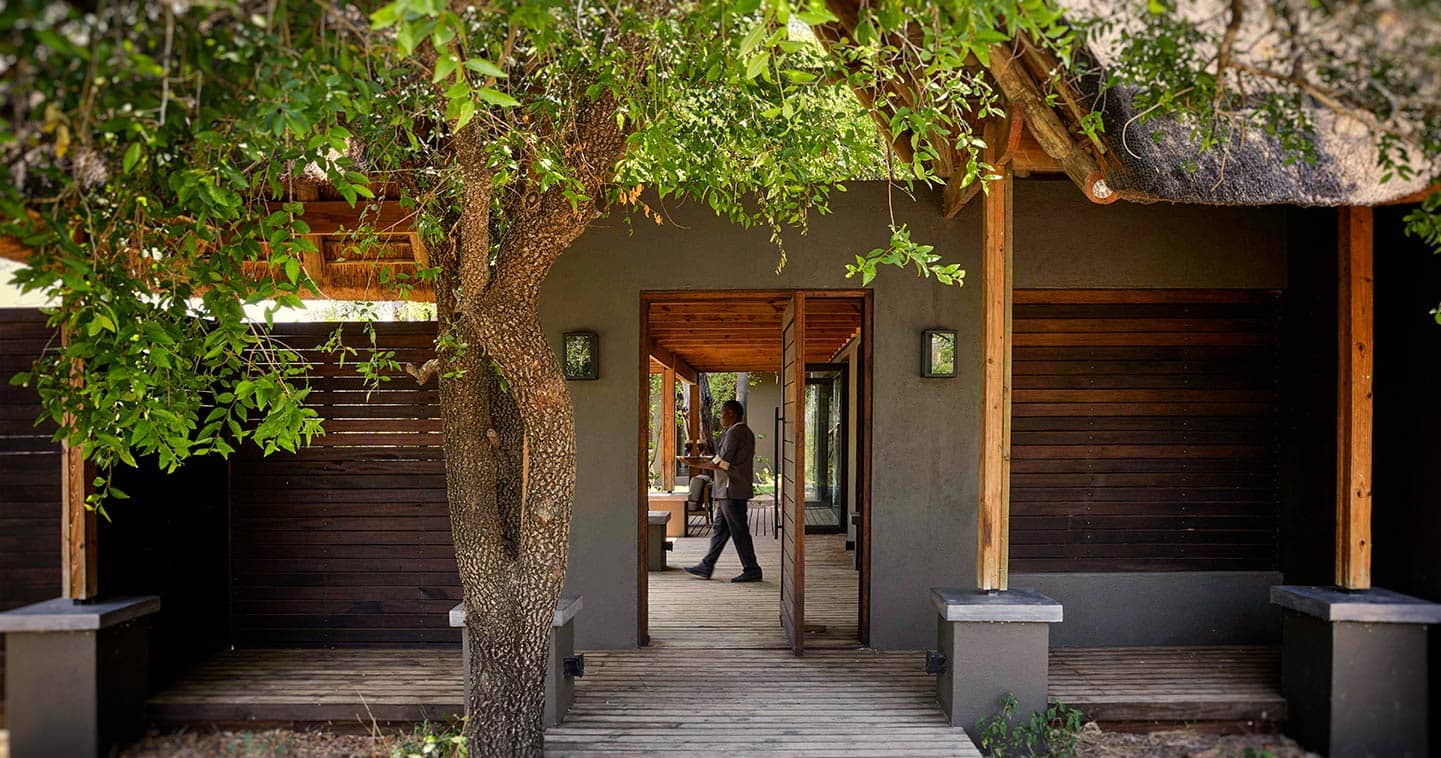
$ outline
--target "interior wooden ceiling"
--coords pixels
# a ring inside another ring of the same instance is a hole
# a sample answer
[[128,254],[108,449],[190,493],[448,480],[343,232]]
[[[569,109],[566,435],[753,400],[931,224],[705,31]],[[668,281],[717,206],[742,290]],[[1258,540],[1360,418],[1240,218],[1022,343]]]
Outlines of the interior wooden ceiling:
[[[782,294],[750,295],[738,293],[734,297],[694,299],[678,294],[674,299],[652,300],[647,305],[647,333],[652,345],[662,349],[652,351],[651,370],[659,370],[661,363],[655,357],[655,353],[672,353],[698,372],[753,371],[779,372],[782,364],[781,326],[783,312],[790,296]],[[806,362],[811,363],[827,362],[861,330],[863,300],[859,297],[825,297],[806,299]]]

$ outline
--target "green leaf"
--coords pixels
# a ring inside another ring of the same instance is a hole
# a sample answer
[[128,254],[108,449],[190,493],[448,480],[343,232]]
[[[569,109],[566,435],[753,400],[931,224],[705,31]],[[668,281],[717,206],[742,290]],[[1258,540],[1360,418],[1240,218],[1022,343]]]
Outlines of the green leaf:
[[496,78],[506,78],[508,74],[489,60],[482,58],[469,58],[464,63],[465,67],[470,70],[479,74]]
[[413,52],[417,42],[414,24],[403,23],[398,26],[396,34],[397,43],[402,56],[408,56]]
[[124,173],[129,174],[141,158],[141,147],[140,143],[136,142],[130,144],[123,156],[122,167]]
[[751,59],[746,68],[745,77],[748,79],[754,79],[764,70],[770,59],[769,52],[761,52]]
[[370,17],[372,29],[382,29],[393,25],[400,20],[402,13],[400,2],[390,2],[373,12]]
[[763,21],[758,22],[742,40],[739,53],[743,56],[752,52],[762,40],[766,29],[766,25]]
[[816,26],[832,22],[837,21],[837,17],[824,7],[814,7],[795,13],[795,18],[810,26]]
[[477,110],[476,104],[472,100],[468,100],[461,101],[457,108],[455,128],[457,131],[464,128],[473,118]]
[[442,54],[437,59],[432,78],[432,83],[437,83],[451,75],[456,69],[458,65],[458,60],[456,56],[448,54]]
[[518,100],[505,93],[490,87],[482,87],[475,88],[476,95],[490,104],[502,107],[513,107],[521,105]]

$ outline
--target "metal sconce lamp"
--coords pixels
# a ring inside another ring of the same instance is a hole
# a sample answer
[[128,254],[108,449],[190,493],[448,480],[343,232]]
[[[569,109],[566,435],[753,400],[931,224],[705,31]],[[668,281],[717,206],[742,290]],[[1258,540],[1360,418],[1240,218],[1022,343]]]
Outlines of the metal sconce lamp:
[[921,376],[928,378],[948,378],[957,376],[956,349],[956,330],[928,329],[922,332],[921,357],[922,361]]
[[563,333],[563,373],[567,380],[594,380],[599,378],[599,339],[597,333],[590,331],[572,331]]

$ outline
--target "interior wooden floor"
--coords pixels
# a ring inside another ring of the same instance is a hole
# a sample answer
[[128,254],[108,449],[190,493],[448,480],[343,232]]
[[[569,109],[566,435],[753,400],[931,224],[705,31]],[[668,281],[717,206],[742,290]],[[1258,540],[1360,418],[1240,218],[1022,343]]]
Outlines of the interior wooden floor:
[[[685,573],[681,568],[698,563],[709,547],[709,537],[676,538],[674,551],[667,553],[667,570],[649,573],[649,629],[652,647],[739,649],[789,648],[780,623],[780,542],[768,533],[752,534],[758,558],[764,573],[764,582],[735,584],[728,581],[742,570],[732,542],[727,544],[709,582]],[[858,609],[859,597],[859,573],[853,567],[854,552],[845,550],[845,536],[840,534],[806,535],[805,623],[808,648],[859,647]]]

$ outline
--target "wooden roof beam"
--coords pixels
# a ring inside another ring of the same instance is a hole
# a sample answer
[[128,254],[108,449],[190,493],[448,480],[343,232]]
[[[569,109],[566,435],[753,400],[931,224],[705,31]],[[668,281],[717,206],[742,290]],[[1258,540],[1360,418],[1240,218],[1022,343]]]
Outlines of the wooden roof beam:
[[649,354],[663,366],[674,370],[677,376],[683,381],[689,384],[698,384],[698,372],[683,358],[664,346],[652,340],[649,346]]
[[[1014,104],[1007,115],[1003,132],[993,129],[991,122],[996,120],[991,118],[982,124],[982,132],[989,140],[992,134],[1005,134],[1005,146],[987,146],[988,154],[999,155],[991,165],[998,170],[1013,163],[1013,159],[1020,147],[1025,130],[1024,105]],[[945,218],[953,218],[981,189],[984,180],[979,177],[967,185],[961,186],[965,176],[960,172],[953,172],[947,181],[943,192],[942,211]]]
[[1118,195],[1107,185],[1104,175],[1094,159],[1072,136],[1062,120],[1047,103],[1035,81],[1020,62],[1020,57],[1008,45],[996,45],[991,48],[989,70],[1002,92],[1011,103],[1021,105],[1025,110],[1029,128],[1045,152],[1057,161],[1062,169],[1093,203],[1108,204],[1118,199]]

